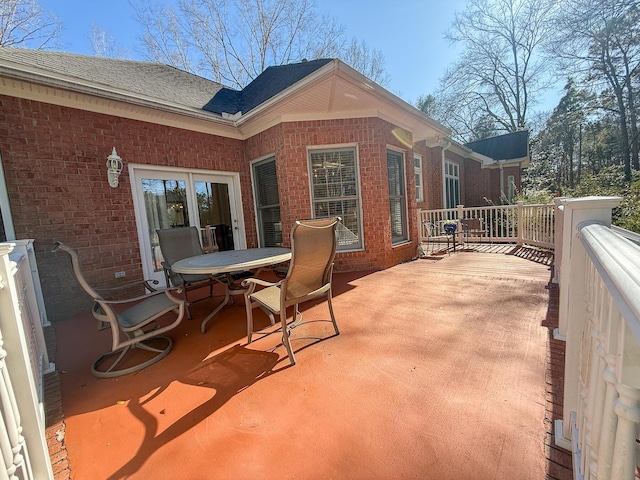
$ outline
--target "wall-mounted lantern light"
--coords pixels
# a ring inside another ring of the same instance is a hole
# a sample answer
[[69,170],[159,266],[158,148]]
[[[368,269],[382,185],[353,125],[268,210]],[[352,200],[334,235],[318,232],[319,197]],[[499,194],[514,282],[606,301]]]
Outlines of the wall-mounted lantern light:
[[122,170],[123,164],[122,159],[118,155],[114,146],[112,152],[107,158],[106,167],[107,165],[107,172],[108,180],[110,187],[114,188],[118,187],[119,181],[119,176]]

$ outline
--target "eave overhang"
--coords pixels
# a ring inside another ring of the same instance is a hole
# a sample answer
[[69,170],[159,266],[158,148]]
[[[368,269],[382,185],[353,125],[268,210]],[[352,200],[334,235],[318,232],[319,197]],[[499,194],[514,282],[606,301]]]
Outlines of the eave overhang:
[[116,116],[232,138],[241,139],[240,133],[233,122],[206,111],[123,90],[113,88],[49,71],[5,61],[0,64],[0,94],[88,111]]
[[404,130],[402,137],[409,149],[415,143],[435,135],[449,135],[451,131],[403,100],[389,92],[339,60],[334,59],[308,76],[252,110],[243,114],[236,123],[246,139],[282,122],[304,121],[375,117],[383,119]]
[[525,167],[529,165],[529,157],[516,158],[503,160],[497,160],[477,152],[447,137],[431,137],[426,140],[427,147],[441,147],[447,145],[446,149],[466,159],[470,159],[480,163],[481,168],[495,169],[496,168],[514,166]]
[[400,128],[398,136],[408,148],[412,148],[413,144],[433,136],[448,136],[452,132],[403,100],[384,89],[339,60],[333,60],[311,74],[250,111],[239,115],[220,115],[156,98],[110,87],[38,68],[6,61],[0,62],[0,94],[137,120],[242,140],[246,139],[282,122],[378,117]]

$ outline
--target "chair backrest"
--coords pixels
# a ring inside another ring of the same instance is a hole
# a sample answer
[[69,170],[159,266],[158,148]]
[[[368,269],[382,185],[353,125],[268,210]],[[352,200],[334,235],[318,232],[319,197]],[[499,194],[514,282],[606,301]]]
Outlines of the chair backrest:
[[480,218],[470,218],[468,219],[462,219],[461,222],[463,226],[463,230],[469,231],[472,230],[480,230],[481,228],[481,222]]
[[340,221],[340,217],[333,218],[296,221],[290,235],[291,241],[292,257],[287,275],[283,281],[282,291],[286,300],[304,297],[330,284],[332,268],[337,246],[337,227]]
[[72,263],[72,267],[75,275],[78,281],[85,291],[95,300],[104,300],[89,284],[84,277],[81,271],[81,266],[79,258],[75,250],[60,242],[55,242],[52,252],[60,250],[64,251],[70,255]]
[[203,250],[200,241],[200,235],[197,227],[182,227],[156,230],[158,235],[159,243],[164,260],[170,266],[182,259],[203,254]]
[[422,224],[424,228],[424,233],[425,233],[427,237],[431,237],[435,235],[435,226],[432,222],[428,221],[424,221]]

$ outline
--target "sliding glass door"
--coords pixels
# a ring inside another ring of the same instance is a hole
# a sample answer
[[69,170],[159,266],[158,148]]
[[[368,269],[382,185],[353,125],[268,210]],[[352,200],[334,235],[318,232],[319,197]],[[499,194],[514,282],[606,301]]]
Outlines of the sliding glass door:
[[161,263],[163,260],[158,241],[156,229],[175,228],[194,226],[212,233],[214,242],[218,250],[231,250],[245,247],[245,238],[242,220],[242,211],[237,209],[241,204],[240,198],[236,196],[239,191],[237,174],[195,171],[179,169],[165,170],[152,169],[142,166],[130,166],[131,176],[143,267],[145,278],[164,279]]

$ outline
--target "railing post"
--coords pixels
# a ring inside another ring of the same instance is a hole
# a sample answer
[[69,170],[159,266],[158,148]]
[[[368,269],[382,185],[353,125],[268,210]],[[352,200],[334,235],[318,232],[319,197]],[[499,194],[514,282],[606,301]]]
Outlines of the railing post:
[[517,237],[516,242],[519,247],[523,244],[524,218],[523,211],[524,201],[517,201]]
[[555,205],[554,220],[554,274],[552,282],[558,284],[560,283],[561,273],[560,267],[562,260],[562,256],[564,216],[564,206],[561,202],[565,199],[560,197],[555,197],[553,200]]
[[580,386],[579,382],[580,360],[580,348],[587,323],[587,315],[584,307],[586,264],[586,251],[577,237],[579,223],[589,220],[598,221],[610,227],[611,222],[611,210],[620,204],[621,197],[587,197],[578,199],[568,198],[559,200],[564,207],[564,221],[563,225],[561,277],[559,301],[559,320],[558,337],[566,338],[564,399],[563,416],[566,421],[562,423],[562,432],[556,432],[556,442],[566,448],[570,445],[571,427],[568,421],[572,412],[578,412]]
[[460,221],[460,220],[464,218],[464,205],[457,205],[456,213],[457,227],[457,232],[456,234],[458,238],[457,241],[459,245],[462,245],[464,241],[464,235],[462,229],[462,225]]

